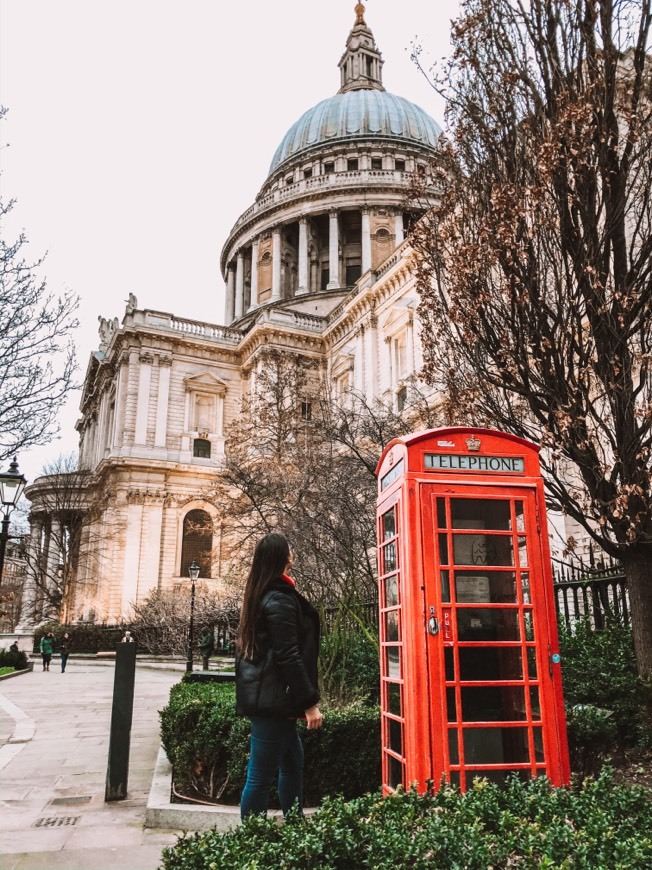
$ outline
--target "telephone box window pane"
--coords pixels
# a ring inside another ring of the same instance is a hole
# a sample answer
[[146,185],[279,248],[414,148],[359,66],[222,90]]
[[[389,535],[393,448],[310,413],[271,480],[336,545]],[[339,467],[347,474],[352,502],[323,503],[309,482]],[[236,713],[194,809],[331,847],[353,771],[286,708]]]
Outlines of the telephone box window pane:
[[447,711],[447,720],[450,722],[457,722],[457,709],[455,691],[455,687],[446,687]]
[[462,641],[516,641],[520,640],[518,613],[517,609],[479,608],[459,609],[457,611],[458,639]]
[[534,741],[535,759],[537,763],[543,763],[545,759],[544,758],[544,754],[542,733],[542,729],[538,727],[533,729]]
[[496,728],[465,728],[463,734],[465,758],[466,764],[497,764],[526,763],[530,761],[527,728],[512,727]]
[[442,603],[450,603],[451,599],[450,597],[450,593],[449,570],[441,570]]
[[454,562],[458,565],[468,565],[509,566],[514,564],[513,550],[511,537],[505,536],[496,536],[481,534],[454,534],[453,539]]
[[388,783],[389,787],[395,789],[403,785],[403,764],[392,756],[388,756],[388,775],[389,781]]
[[385,592],[385,607],[392,607],[398,605],[398,581],[397,574],[384,578]]
[[449,764],[454,765],[459,764],[458,735],[457,729],[449,729],[448,734],[449,758]]
[[479,499],[453,499],[451,501],[451,524],[453,529],[465,529],[510,530],[510,502],[501,500]]
[[530,686],[530,695],[532,714],[532,719],[537,721],[541,719],[541,710],[539,694],[539,689],[535,686]]
[[385,640],[388,642],[399,642],[399,626],[398,611],[390,611],[385,614]]
[[494,571],[479,575],[476,571],[455,571],[456,583],[456,599],[458,603],[517,603],[516,592],[516,576],[514,571]]
[[439,558],[440,564],[446,565],[449,561],[448,556],[448,542],[446,534],[441,534],[438,536],[439,540]]
[[525,637],[527,641],[534,641],[534,632],[533,613],[529,610],[524,610]]
[[387,684],[388,708],[388,712],[398,717],[402,717],[401,698],[401,688],[400,684],[391,683]]
[[445,679],[448,681],[454,681],[455,678],[454,673],[454,652],[451,647],[447,647],[444,649],[445,669]]
[[536,650],[532,647],[528,647],[527,650],[528,675],[530,680],[537,680],[537,673]]
[[525,696],[524,688],[517,686],[484,686],[482,687],[462,687],[461,691],[462,705],[462,718],[463,722],[526,721]]
[[485,646],[475,648],[459,647],[460,680],[466,682],[519,680],[523,679],[521,649],[516,647],[498,647]]
[[447,527],[446,520],[445,500],[441,498],[437,498],[437,517],[438,527],[442,529]]
[[401,678],[400,659],[400,647],[386,647],[386,675],[391,679],[397,680]]
[[384,573],[388,573],[396,570],[396,547],[394,543],[391,543],[383,547],[383,553]]
[[520,567],[528,567],[527,539],[521,536],[518,540],[519,561]]
[[524,532],[525,528],[524,509],[522,501],[516,501],[515,504],[516,528],[516,531],[520,532]]
[[395,508],[392,508],[391,510],[384,514],[382,519],[384,538],[385,540],[396,535],[396,529]]
[[449,775],[449,780],[451,784],[459,789],[460,785],[460,771],[451,771]]
[[392,719],[387,719],[389,736],[389,748],[397,754],[402,756],[402,732],[401,723]]
[[521,582],[523,598],[523,604],[531,604],[530,580],[529,573],[524,572],[521,576]]

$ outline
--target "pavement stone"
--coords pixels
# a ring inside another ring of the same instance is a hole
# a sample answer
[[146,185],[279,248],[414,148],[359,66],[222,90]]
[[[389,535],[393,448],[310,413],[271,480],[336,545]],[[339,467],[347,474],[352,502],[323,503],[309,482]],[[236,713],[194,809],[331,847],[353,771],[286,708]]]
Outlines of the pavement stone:
[[[66,673],[37,671],[0,683],[0,808],[0,870],[119,870],[158,870],[163,846],[174,844],[179,831],[144,829],[146,805],[159,747],[159,711],[167,702],[170,687],[181,678],[183,668],[137,666],[127,800],[104,804],[104,794],[115,661],[70,661]],[[18,727],[32,729],[32,737],[21,743],[12,743]],[[8,712],[23,714],[12,725]]]

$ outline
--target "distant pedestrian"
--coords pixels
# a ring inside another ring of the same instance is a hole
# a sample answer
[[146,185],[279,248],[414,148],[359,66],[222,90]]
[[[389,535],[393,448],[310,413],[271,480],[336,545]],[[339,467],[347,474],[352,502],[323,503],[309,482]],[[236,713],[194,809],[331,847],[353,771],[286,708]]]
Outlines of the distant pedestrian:
[[48,632],[41,638],[40,645],[40,650],[42,657],[43,667],[43,671],[49,671],[54,645],[54,636],[52,632]]
[[10,646],[10,648],[9,648],[11,652],[17,653],[19,652],[19,648],[16,640]]
[[129,630],[125,630],[125,632],[123,638],[121,639],[121,643],[131,643],[135,642]]
[[70,651],[70,636],[68,632],[65,632],[61,640],[60,644],[61,672],[65,673],[67,663]]
[[199,643],[199,647],[202,658],[202,666],[203,670],[209,670],[209,660],[214,651],[214,637],[213,630],[207,626],[203,628]]

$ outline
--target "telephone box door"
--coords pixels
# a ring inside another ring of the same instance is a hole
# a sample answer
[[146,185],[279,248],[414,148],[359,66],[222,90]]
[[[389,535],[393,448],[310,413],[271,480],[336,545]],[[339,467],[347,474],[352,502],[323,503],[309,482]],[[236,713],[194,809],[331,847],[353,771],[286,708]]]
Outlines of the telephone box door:
[[565,779],[559,741],[556,687],[553,683],[551,640],[555,649],[555,613],[546,591],[534,488],[524,487],[434,484],[423,484],[421,498],[426,612],[435,613],[437,620],[428,624],[427,653],[430,704],[440,708],[430,719],[434,730],[444,727],[445,733],[431,734],[431,745],[440,747],[441,770],[431,771],[436,782],[443,774],[464,791],[478,775],[498,782],[514,772],[522,778],[545,774],[556,784]]

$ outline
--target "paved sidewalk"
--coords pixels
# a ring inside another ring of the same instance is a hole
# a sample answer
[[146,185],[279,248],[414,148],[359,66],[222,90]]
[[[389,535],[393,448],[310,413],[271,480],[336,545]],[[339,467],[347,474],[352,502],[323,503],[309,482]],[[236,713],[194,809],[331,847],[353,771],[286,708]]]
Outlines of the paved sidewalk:
[[170,686],[181,678],[182,667],[173,670],[137,665],[127,800],[104,804],[104,793],[115,662],[76,661],[73,656],[64,675],[55,661],[50,672],[42,672],[37,664],[33,673],[0,682],[0,767],[0,870],[118,870],[157,870],[163,846],[176,841],[176,832],[144,830],[143,825],[147,800],[159,746],[159,711],[167,701]]

